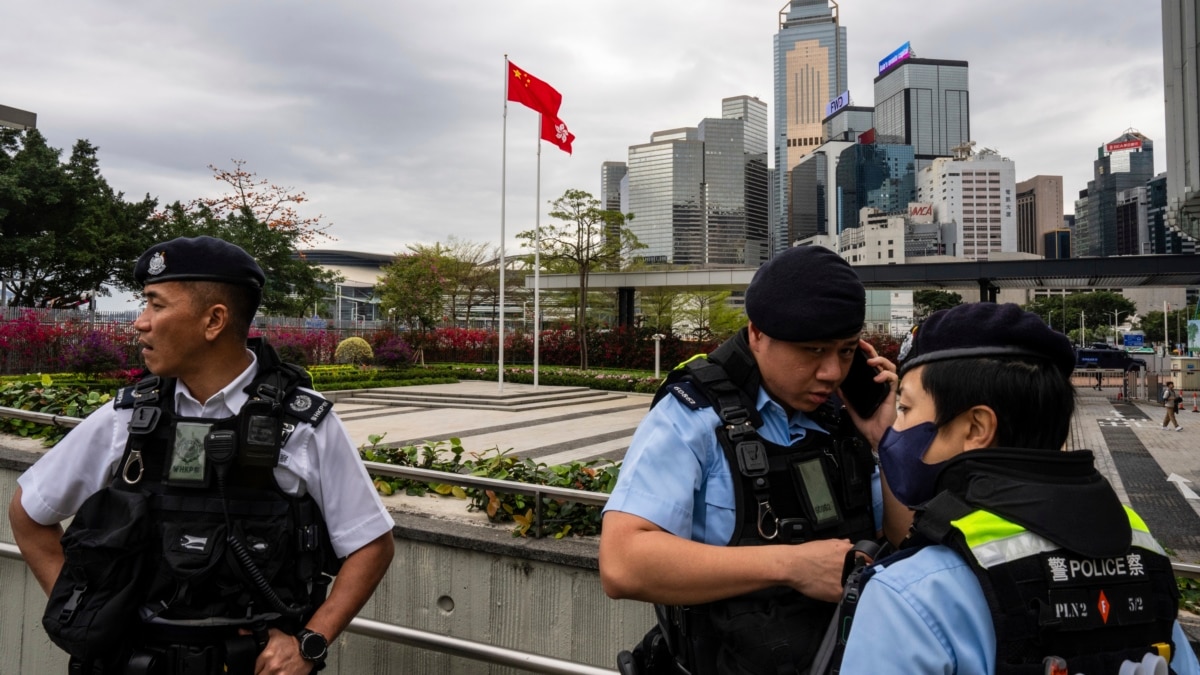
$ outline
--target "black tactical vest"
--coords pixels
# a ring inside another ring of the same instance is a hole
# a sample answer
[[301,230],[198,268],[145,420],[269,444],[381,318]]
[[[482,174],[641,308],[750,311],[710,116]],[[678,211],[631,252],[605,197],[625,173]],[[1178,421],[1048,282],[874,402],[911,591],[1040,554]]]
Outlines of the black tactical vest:
[[1117,673],[1124,660],[1140,662],[1146,653],[1161,653],[1166,659],[1173,653],[1172,632],[1178,609],[1178,591],[1169,559],[1134,510],[1125,507],[1132,542],[1124,554],[1095,558],[1072,552],[992,512],[969,505],[948,491],[928,502],[913,528],[922,541],[947,545],[967,562],[979,581],[988,604],[996,634],[996,675],[1042,674],[1044,657],[1052,655],[1065,659],[1070,673]]
[[338,566],[321,513],[311,496],[291,497],[282,491],[273,477],[280,451],[297,424],[319,424],[332,406],[325,400],[298,387],[312,385],[303,370],[280,362],[273,349],[264,343],[252,343],[258,358],[258,373],[247,390],[251,398],[236,416],[220,419],[187,418],[174,414],[174,381],[151,376],[119,392],[116,407],[133,409],[129,440],[112,488],[145,494],[153,534],[144,578],[147,597],[139,610],[147,635],[179,635],[181,630],[266,623],[292,632],[302,626],[324,599],[328,583]]
[[[833,538],[870,539],[876,535],[870,484],[875,462],[868,443],[860,437],[847,415],[829,404],[808,415],[830,433],[811,432],[794,445],[784,446],[761,439],[756,429],[763,423],[755,405],[761,379],[743,330],[705,358],[696,356],[675,370],[662,385],[654,401],[669,393],[693,410],[712,406],[721,420],[715,431],[733,475],[736,503],[735,526],[729,545],[799,544],[808,541]],[[806,672],[836,605],[812,600],[788,587],[777,587],[700,606],[655,608],[677,661],[693,675],[723,674],[776,674]]]

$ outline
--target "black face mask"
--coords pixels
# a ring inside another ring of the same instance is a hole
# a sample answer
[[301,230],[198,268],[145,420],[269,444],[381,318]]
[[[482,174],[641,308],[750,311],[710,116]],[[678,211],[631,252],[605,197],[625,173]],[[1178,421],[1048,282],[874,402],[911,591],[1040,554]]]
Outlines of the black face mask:
[[880,465],[889,487],[898,500],[908,507],[917,507],[935,496],[936,479],[945,463],[927,464],[921,458],[931,446],[939,431],[939,427],[931,422],[925,422],[901,431],[888,428],[881,439],[878,448]]

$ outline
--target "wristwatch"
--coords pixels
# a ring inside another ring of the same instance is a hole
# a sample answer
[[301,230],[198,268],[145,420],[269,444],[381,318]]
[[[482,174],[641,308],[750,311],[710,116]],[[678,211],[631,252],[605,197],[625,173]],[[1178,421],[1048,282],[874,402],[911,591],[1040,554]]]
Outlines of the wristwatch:
[[328,642],[323,634],[302,627],[295,635],[298,641],[300,654],[307,661],[312,662],[318,671],[325,667],[325,660],[328,654]]

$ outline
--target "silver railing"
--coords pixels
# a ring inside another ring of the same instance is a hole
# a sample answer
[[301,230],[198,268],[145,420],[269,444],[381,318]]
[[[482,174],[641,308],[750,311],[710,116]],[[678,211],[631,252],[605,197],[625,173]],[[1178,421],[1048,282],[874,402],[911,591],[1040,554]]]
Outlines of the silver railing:
[[[617,671],[473,641],[407,627],[357,617],[351,620],[346,632],[387,641],[436,651],[450,655],[498,665],[518,668],[531,672],[558,675],[616,675]],[[16,545],[6,542],[0,542],[0,557],[23,561],[23,557]]]

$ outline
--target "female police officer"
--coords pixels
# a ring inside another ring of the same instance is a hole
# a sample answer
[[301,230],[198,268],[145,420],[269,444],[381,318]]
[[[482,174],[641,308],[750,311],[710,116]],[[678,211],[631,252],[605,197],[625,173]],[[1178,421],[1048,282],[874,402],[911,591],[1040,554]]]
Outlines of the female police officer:
[[910,353],[902,356],[896,422],[880,441],[879,454],[884,475],[897,500],[916,509],[913,534],[899,553],[869,568],[846,644],[840,673],[1062,673],[1099,675],[1162,657],[1180,674],[1198,673],[1196,658],[1176,622],[1177,594],[1170,564],[1138,515],[1120,503],[1108,482],[1095,470],[1091,451],[1063,452],[1074,408],[1074,392],[1069,379],[1075,362],[1069,340],[1015,305],[980,303],[935,312],[915,332]]

